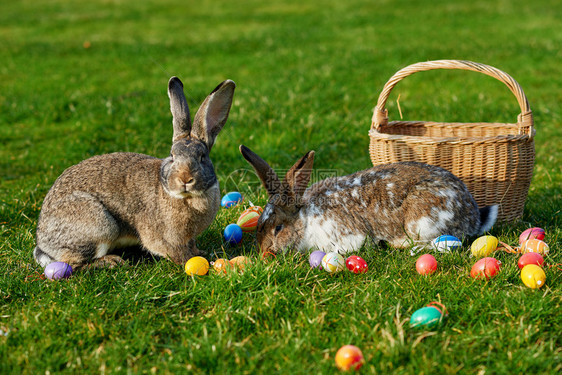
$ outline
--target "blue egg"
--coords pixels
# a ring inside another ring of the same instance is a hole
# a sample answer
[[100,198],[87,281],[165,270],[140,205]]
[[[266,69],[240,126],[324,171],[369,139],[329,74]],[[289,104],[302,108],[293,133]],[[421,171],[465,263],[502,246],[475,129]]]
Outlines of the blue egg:
[[241,227],[236,224],[230,224],[225,228],[224,233],[224,238],[229,244],[234,245],[235,245],[241,242],[242,238],[242,231]]
[[410,327],[433,328],[437,326],[441,323],[442,319],[442,313],[436,308],[432,306],[427,306],[422,308],[415,311],[412,315],[410,321]]
[[459,239],[454,236],[450,235],[442,235],[432,240],[432,247],[441,252],[455,250],[459,249],[462,245],[462,243]]
[[221,206],[228,208],[233,207],[240,203],[243,199],[242,195],[238,192],[230,192],[228,193],[222,197],[221,202]]

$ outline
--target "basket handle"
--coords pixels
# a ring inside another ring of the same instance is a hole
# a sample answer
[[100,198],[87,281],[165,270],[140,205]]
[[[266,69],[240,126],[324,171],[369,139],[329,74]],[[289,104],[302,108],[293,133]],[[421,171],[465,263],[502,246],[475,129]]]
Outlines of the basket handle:
[[455,69],[475,71],[488,75],[497,79],[502,82],[509,88],[516,98],[520,106],[521,112],[518,116],[518,125],[521,127],[528,127],[528,134],[532,134],[534,125],[532,113],[528,100],[521,87],[511,76],[504,72],[491,66],[475,62],[459,60],[434,60],[436,61],[421,62],[410,65],[398,71],[388,80],[379,96],[377,104],[374,110],[372,121],[372,128],[379,130],[380,127],[388,125],[388,111],[385,107],[387,101],[390,93],[396,84],[404,78],[418,72],[440,69]]

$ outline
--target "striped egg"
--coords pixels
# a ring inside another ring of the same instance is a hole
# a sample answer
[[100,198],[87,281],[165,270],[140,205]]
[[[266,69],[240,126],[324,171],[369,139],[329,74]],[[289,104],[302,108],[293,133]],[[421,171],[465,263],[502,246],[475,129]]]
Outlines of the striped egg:
[[238,220],[236,224],[239,225],[243,232],[252,232],[256,230],[258,221],[260,216],[263,212],[263,209],[259,206],[253,206],[243,211]]
[[322,260],[322,266],[327,272],[332,273],[342,271],[345,267],[345,262],[343,257],[339,253],[335,252],[330,252],[325,255]]
[[521,245],[521,252],[524,253],[534,252],[543,255],[548,254],[549,250],[549,246],[545,242],[538,239],[531,239],[524,241]]
[[462,245],[462,243],[459,239],[454,236],[450,235],[442,235],[432,240],[431,244],[433,248],[440,252],[446,252],[459,249]]
[[493,236],[483,236],[478,238],[472,243],[471,248],[471,252],[473,256],[478,257],[485,257],[489,256],[492,252],[496,250],[499,243],[498,239]]

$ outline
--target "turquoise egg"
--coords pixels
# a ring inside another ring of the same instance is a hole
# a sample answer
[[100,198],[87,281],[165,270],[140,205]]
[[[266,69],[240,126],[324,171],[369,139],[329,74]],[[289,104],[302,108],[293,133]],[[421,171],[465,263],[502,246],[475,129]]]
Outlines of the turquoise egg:
[[426,306],[414,312],[411,317],[410,322],[410,327],[430,328],[434,328],[440,324],[442,319],[442,314],[437,308],[430,306]]
[[221,205],[226,208],[234,207],[235,206],[243,200],[243,199],[242,195],[238,192],[230,192],[223,196],[221,200]]

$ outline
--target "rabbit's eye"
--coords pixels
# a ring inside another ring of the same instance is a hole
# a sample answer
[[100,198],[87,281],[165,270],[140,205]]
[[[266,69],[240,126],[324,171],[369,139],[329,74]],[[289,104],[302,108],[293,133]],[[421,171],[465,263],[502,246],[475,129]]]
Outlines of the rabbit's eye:
[[281,224],[282,225],[277,225],[275,228],[275,235],[276,235],[283,229],[283,225]]
[[205,160],[205,155],[204,154],[200,156],[199,161],[202,162]]

